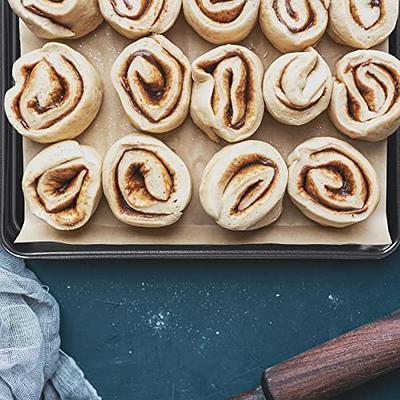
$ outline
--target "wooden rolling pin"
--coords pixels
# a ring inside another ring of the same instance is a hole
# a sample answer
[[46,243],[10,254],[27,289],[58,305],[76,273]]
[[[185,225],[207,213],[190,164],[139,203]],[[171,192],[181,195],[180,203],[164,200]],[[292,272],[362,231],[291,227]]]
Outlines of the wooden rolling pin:
[[290,360],[267,369],[263,374],[261,386],[252,391],[233,398],[230,400],[315,400],[331,398],[384,374],[400,367],[400,310],[384,319],[357,329],[306,352]]

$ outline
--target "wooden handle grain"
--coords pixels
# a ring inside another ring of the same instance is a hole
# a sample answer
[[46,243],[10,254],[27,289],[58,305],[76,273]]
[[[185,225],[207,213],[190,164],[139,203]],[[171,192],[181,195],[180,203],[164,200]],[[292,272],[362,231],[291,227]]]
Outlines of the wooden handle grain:
[[400,367],[400,312],[396,312],[383,320],[362,327],[335,339],[285,362],[271,368],[265,371],[262,384],[266,400],[315,400],[331,398],[394,369]]

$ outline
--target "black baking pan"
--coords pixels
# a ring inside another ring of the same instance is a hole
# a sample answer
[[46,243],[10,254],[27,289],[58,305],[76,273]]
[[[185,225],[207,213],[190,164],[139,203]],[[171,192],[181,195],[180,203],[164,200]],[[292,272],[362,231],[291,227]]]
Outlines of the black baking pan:
[[[371,246],[349,245],[336,246],[328,245],[310,245],[304,246],[280,245],[206,246],[193,245],[171,246],[149,245],[71,245],[49,242],[16,244],[14,241],[21,229],[24,219],[24,202],[20,184],[23,172],[22,145],[21,136],[15,132],[8,122],[4,114],[2,96],[1,107],[1,122],[2,136],[1,159],[1,221],[0,231],[2,243],[8,251],[19,257],[35,259],[67,259],[86,258],[117,259],[150,258],[217,258],[300,259],[310,258],[363,259],[381,259],[391,254],[400,244],[400,151],[400,141],[398,133],[388,140],[388,176],[387,213],[390,232],[393,244],[384,246]],[[19,56],[19,44],[18,19],[11,11],[6,1],[2,1],[1,10],[1,92],[3,96],[6,90],[13,85],[11,72],[13,63]],[[399,57],[400,49],[400,30],[398,27],[390,39],[390,52]]]

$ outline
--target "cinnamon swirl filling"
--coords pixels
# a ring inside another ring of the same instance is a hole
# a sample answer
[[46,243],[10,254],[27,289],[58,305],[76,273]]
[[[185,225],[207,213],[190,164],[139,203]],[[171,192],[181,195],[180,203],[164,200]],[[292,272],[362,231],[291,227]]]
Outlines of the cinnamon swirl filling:
[[260,0],[183,0],[183,10],[187,21],[198,34],[208,41],[215,44],[237,43],[247,37],[256,24],[259,10]]
[[181,8],[182,0],[99,0],[100,9],[104,17],[110,24],[113,28],[123,35],[131,39],[138,39],[153,33],[156,34],[161,34],[167,31],[173,25],[179,14]]
[[323,225],[335,227],[345,227],[362,221],[368,218],[377,207],[379,200],[379,183],[375,170],[366,158],[352,146],[335,138],[315,138],[307,141],[297,147],[288,159],[289,169],[289,194],[296,206],[309,218]]
[[132,124],[142,131],[155,132],[165,132],[173,129],[180,125],[186,117],[188,112],[191,90],[191,71],[189,62],[179,49],[162,36],[154,36],[136,42],[123,51],[114,64],[112,72],[113,83],[121,99],[122,104]]
[[310,46],[314,46],[322,37],[327,27],[329,18],[328,11],[330,0],[261,0],[260,20],[261,28],[266,36],[277,49],[283,53],[297,51],[301,51]]
[[188,169],[181,159],[160,141],[149,136],[140,134],[126,136],[115,143],[106,155],[103,167],[103,182],[104,192],[113,213],[119,220],[127,224],[139,227],[161,227],[171,225],[179,220],[191,197],[191,180]]
[[221,138],[229,142],[234,142],[242,140],[252,135],[258,128],[261,122],[264,108],[262,100],[261,79],[263,66],[261,62],[256,55],[243,46],[222,46],[203,55],[193,62],[193,77],[194,83],[191,107],[191,114],[194,121],[211,139],[217,141]]
[[399,11],[399,0],[367,0],[363,1],[355,0],[336,0],[331,2],[329,11],[330,17],[328,32],[336,42],[358,48],[367,49],[372,47],[384,41],[391,33],[395,28],[397,22]]
[[27,54],[15,62],[13,69],[13,74],[16,84],[5,95],[5,108],[7,116],[10,122],[19,133],[35,141],[42,143],[49,143],[74,138],[82,133],[92,123],[100,108],[102,100],[102,85],[98,74],[86,58],[68,46],[58,43],[46,43],[43,48]]
[[203,174],[200,189],[200,197],[203,208],[221,226],[230,230],[254,230],[268,225],[278,219],[282,211],[282,201],[287,182],[287,168],[280,154],[271,146],[266,143],[258,141],[246,141],[239,144],[227,146],[216,154],[209,162]]
[[97,208],[101,194],[101,158],[94,149],[88,146],[82,146],[74,141],[63,141],[46,148],[30,161],[25,170],[22,184],[26,202],[31,209],[32,213],[53,227],[60,230],[75,230],[86,224]]
[[400,61],[395,57],[383,52],[368,50],[362,50],[347,54],[336,66],[336,76],[330,108],[331,119],[339,130],[350,137],[373,141],[382,140],[394,133],[400,125]]

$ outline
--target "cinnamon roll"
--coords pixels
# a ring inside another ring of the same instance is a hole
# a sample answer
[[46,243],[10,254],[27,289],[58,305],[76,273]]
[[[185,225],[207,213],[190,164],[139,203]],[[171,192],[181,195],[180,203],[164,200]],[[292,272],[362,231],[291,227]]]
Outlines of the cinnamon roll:
[[288,179],[288,172],[284,160],[275,148],[264,142],[252,140],[224,147],[210,161],[203,172],[200,189],[200,200],[204,209],[221,227],[235,231],[250,231],[269,225],[279,218],[283,209],[282,203]]
[[225,45],[212,50],[196,59],[192,65],[194,83],[191,106],[191,115],[195,124],[201,129],[213,140],[217,142],[221,138],[229,142],[237,142],[247,138],[254,134],[259,127],[262,121],[264,110],[262,87],[263,65],[256,54],[244,47],[235,45]]
[[54,144],[44,149],[30,161],[25,170],[22,183],[23,190],[26,202],[33,214],[58,230],[75,230],[86,224],[97,208],[101,195],[101,158],[93,147],[81,145],[77,142],[68,140]]
[[291,125],[302,125],[308,123],[319,115],[328,108],[331,97],[333,84],[333,78],[328,65],[316,51],[312,48],[308,48],[304,52],[284,54],[274,62],[266,72],[263,85],[264,97],[267,108],[271,115],[281,123]]
[[206,40],[214,44],[236,43],[246,38],[252,30],[256,24],[260,5],[260,0],[183,0],[183,9],[186,20],[198,34]]
[[182,124],[188,115],[191,92],[191,69],[189,60],[172,42],[160,35],[155,35],[150,37],[141,39],[128,46],[119,56],[113,66],[111,74],[113,84],[121,100],[124,109],[130,121],[136,128],[146,132],[159,133],[170,131]]
[[159,140],[143,134],[130,134],[115,142],[106,155],[103,166],[103,183],[104,193],[111,209],[116,218],[127,224],[138,227],[163,227],[173,224],[179,220],[191,197],[191,179],[188,169],[179,156]]
[[154,33],[160,34],[165,32],[171,28],[178,16],[181,8],[182,0],[99,0],[99,4],[101,12],[108,23],[117,31],[128,38],[135,40],[144,36]]
[[296,51],[300,51],[308,47],[316,44],[322,37],[327,29],[329,16],[328,12],[329,4],[337,0],[261,0],[260,17],[260,23],[263,33],[267,38],[277,49],[283,53]]
[[368,141],[377,141],[385,139],[396,131],[400,125],[400,61],[395,57],[387,53],[373,50],[360,50],[345,55],[336,65],[336,80],[334,84],[330,109],[330,117],[338,130],[352,138],[360,139]]
[[330,18],[328,29],[328,33],[336,42],[358,48],[367,49],[372,47],[384,41],[392,32],[395,28],[399,13],[399,0],[373,0],[368,1],[352,0],[332,0],[329,8]]
[[349,144],[340,140],[329,137],[320,137],[311,139],[298,146],[288,158],[289,172],[288,192],[293,202],[306,216],[322,225],[339,228],[348,226],[365,220],[373,213],[379,203],[380,193],[379,184],[376,172],[367,159],[357,150]]
[[33,33],[40,38],[47,39],[73,39],[81,37],[95,30],[103,21],[98,5],[97,0],[7,0],[14,11],[24,22]]
[[13,66],[13,75],[16,85],[5,94],[5,111],[10,122],[21,135],[40,143],[49,143],[77,137],[92,123],[100,108],[102,100],[102,87],[100,79],[96,71],[86,58],[68,46],[58,43],[46,43],[42,49],[36,50],[21,57]]

